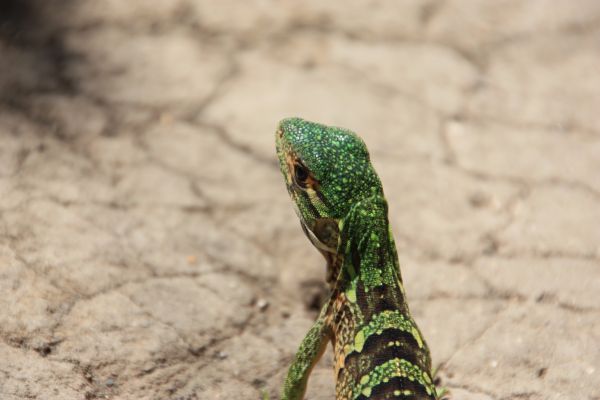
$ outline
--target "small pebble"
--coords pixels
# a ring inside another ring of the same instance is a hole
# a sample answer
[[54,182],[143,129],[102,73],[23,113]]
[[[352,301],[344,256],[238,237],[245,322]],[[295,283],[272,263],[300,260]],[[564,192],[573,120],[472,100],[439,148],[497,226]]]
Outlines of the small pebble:
[[469,201],[472,207],[477,208],[481,208],[486,206],[490,204],[491,200],[489,196],[489,195],[486,194],[481,192],[477,192],[473,194],[469,197]]
[[174,119],[172,115],[168,113],[161,113],[159,118],[160,124],[165,125],[170,125],[173,121]]
[[148,373],[152,372],[155,368],[155,366],[153,364],[149,363],[144,366],[142,370],[144,373]]
[[268,301],[264,299],[258,299],[256,303],[256,305],[259,309],[259,310],[263,311],[267,309],[269,305]]
[[193,255],[189,255],[187,258],[187,263],[190,265],[194,265],[196,264],[198,260],[197,256]]

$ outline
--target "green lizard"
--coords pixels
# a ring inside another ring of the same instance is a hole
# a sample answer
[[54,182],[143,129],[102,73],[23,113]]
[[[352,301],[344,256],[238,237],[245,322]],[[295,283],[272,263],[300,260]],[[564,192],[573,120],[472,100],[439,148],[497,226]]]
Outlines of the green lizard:
[[323,307],[317,320],[303,340],[288,371],[282,394],[282,400],[302,400],[311,370],[323,353],[329,341],[333,342],[336,380],[336,399],[436,399],[436,389],[432,379],[430,353],[425,341],[409,312],[401,277],[395,244],[388,220],[388,208],[380,181],[371,163],[368,151],[363,141],[351,131],[290,117],[280,122],[276,135],[276,146],[281,170],[304,232],[312,243],[324,256],[327,262],[327,280],[331,289],[330,299]]

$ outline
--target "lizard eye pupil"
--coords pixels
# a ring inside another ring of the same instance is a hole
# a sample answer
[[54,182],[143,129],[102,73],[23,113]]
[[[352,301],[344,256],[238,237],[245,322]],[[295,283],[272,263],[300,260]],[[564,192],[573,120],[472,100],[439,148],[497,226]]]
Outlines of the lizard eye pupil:
[[298,183],[302,183],[306,181],[307,180],[309,176],[309,172],[307,168],[300,164],[295,164],[294,169],[295,178]]

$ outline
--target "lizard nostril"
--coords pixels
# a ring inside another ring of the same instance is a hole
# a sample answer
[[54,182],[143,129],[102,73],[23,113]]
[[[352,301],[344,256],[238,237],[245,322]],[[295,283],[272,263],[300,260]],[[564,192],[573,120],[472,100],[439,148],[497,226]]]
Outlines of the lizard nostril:
[[281,139],[283,136],[283,131],[282,129],[278,129],[277,132],[278,139],[279,138]]

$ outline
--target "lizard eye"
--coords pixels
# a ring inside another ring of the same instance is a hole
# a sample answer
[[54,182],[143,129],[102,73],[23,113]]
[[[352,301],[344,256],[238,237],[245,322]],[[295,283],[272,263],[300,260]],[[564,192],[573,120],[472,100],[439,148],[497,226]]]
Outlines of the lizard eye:
[[309,176],[309,172],[307,168],[301,164],[295,162],[294,167],[294,175],[295,179],[298,184],[305,183]]

